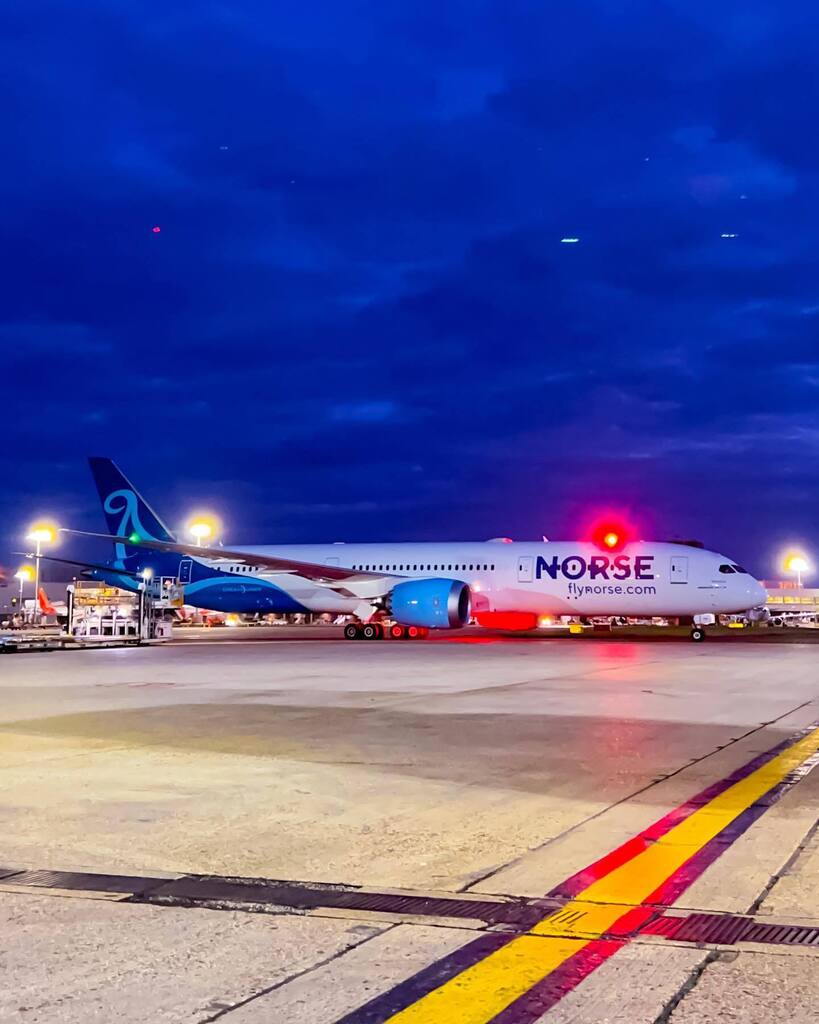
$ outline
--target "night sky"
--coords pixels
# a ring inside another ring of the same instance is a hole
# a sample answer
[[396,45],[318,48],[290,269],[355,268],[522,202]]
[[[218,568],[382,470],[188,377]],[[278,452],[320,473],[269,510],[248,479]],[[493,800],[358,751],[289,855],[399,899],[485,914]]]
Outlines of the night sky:
[[2,19],[3,156],[0,166],[3,217],[0,561],[12,565],[25,524],[43,512],[79,529],[103,526],[85,455],[111,455],[175,527],[199,506],[222,514],[228,542],[572,537],[596,507],[628,509],[647,537],[697,537],[769,576],[785,543],[819,541],[819,77],[816,70],[817,5],[687,0],[558,3],[305,0],[297,4],[204,0],[143,5],[111,0],[8,4]]

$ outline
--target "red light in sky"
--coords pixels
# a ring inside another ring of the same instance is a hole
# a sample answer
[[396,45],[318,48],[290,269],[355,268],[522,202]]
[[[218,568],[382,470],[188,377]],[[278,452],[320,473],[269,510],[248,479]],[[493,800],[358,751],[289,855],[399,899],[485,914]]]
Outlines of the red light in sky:
[[160,226],[156,225],[152,227],[152,232],[155,233],[160,233],[161,229]]
[[622,524],[606,520],[597,523],[591,531],[591,539],[597,546],[605,550],[616,551],[620,550],[628,540],[628,531]]

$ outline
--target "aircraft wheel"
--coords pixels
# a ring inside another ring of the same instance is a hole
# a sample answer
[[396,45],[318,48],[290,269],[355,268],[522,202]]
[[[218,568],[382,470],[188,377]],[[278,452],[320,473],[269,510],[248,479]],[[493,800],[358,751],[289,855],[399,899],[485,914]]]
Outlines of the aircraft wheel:
[[361,635],[364,640],[374,640],[381,639],[383,635],[380,627],[377,623],[366,623],[361,630]]
[[706,638],[706,634],[704,628],[696,626],[692,628],[690,635],[691,640],[695,642],[703,642]]
[[401,624],[393,624],[389,630],[390,639],[404,639],[406,636],[406,630]]
[[359,623],[350,622],[344,628],[344,638],[350,640],[357,640],[362,638],[362,628]]

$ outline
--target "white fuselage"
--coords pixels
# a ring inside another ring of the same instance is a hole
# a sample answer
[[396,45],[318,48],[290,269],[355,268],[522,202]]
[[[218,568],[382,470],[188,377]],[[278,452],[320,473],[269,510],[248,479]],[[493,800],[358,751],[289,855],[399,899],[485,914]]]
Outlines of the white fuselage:
[[[540,615],[649,617],[741,612],[764,604],[766,596],[761,584],[724,555],[693,546],[658,542],[633,542],[616,551],[604,550],[589,542],[488,542],[294,545],[237,548],[238,551],[357,569],[362,575],[342,585],[318,583],[296,576],[243,565],[219,565],[220,570],[237,574],[246,586],[276,586],[311,612],[365,614],[368,606],[403,580],[436,578],[462,581],[470,586],[474,612],[529,613]],[[369,573],[390,574],[389,578],[367,578]]]

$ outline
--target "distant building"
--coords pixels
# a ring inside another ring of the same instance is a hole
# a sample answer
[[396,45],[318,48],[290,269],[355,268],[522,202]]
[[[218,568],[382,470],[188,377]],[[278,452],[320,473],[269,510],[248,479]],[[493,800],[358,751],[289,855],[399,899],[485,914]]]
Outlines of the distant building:
[[799,587],[795,580],[764,580],[763,584],[767,592],[767,606],[772,612],[781,611],[813,611],[819,615],[819,588]]

